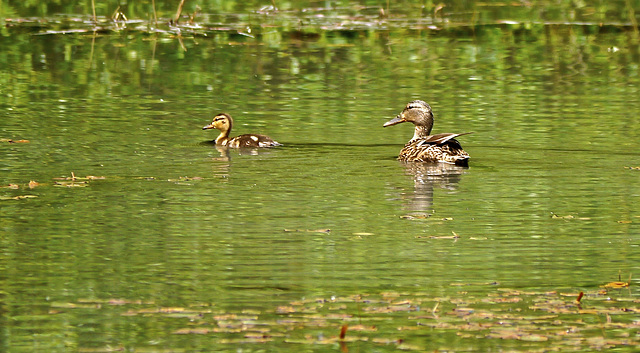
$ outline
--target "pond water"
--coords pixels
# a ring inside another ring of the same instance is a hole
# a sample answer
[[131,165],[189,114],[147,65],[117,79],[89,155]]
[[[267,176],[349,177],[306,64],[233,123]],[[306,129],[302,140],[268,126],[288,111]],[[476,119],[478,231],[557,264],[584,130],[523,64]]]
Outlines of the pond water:
[[[226,28],[179,36],[126,30],[64,34],[37,26],[4,26],[0,43],[0,350],[8,352],[57,351],[377,351],[588,351],[612,348],[630,352],[640,348],[638,276],[640,272],[640,56],[637,32],[628,27],[581,24],[511,24],[506,22],[475,26],[422,28],[423,24],[388,26],[379,22],[368,29],[293,30],[265,25],[249,34]],[[428,101],[436,114],[434,132],[475,132],[458,138],[471,157],[470,168],[400,163],[394,158],[413,132],[409,124],[381,127],[414,98]],[[223,150],[210,142],[218,132],[201,130],[220,111],[235,118],[234,133],[266,133],[284,146],[258,151]]]

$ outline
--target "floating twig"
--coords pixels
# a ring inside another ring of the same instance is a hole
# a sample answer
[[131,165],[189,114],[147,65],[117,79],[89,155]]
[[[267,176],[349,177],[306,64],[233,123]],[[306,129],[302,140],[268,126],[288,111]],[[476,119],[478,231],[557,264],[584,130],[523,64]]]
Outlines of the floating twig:
[[439,306],[439,302],[437,302],[433,308],[432,311],[432,315],[436,318],[438,318],[438,315],[436,313]]
[[179,19],[181,15],[184,4],[186,0],[181,0],[180,4],[179,5],[173,22],[174,22],[175,25],[177,25],[179,21]]
[[179,33],[177,37],[177,38],[182,49],[186,52],[187,50],[186,45],[185,47],[184,43],[182,39],[182,37]]
[[155,27],[157,28],[158,24],[157,26],[157,14],[156,9],[155,0],[152,0],[152,4],[153,10],[154,19]]
[[340,331],[340,335],[339,336],[340,340],[344,340],[345,338],[346,333],[348,328],[348,326],[347,324],[343,324]]
[[121,10],[120,12],[120,6],[118,6],[112,15],[111,19],[113,20],[111,21],[117,22],[121,21],[126,23],[128,20],[127,18]]
[[198,13],[201,9],[200,6],[196,5],[196,8],[194,12],[189,17],[189,23],[193,25],[195,22],[195,18]]
[[95,7],[95,0],[92,0],[91,2],[92,6],[93,20],[94,24],[97,23],[97,19]]

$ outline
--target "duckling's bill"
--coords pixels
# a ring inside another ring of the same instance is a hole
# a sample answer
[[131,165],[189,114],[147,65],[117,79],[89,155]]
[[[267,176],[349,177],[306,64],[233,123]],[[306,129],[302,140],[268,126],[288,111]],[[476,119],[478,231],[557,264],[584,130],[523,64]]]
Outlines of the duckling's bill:
[[382,126],[385,127],[386,127],[394,125],[405,122],[407,121],[402,117],[399,115],[393,119],[387,122]]
[[207,125],[202,128],[202,130],[213,129],[215,128],[212,122],[211,124]]

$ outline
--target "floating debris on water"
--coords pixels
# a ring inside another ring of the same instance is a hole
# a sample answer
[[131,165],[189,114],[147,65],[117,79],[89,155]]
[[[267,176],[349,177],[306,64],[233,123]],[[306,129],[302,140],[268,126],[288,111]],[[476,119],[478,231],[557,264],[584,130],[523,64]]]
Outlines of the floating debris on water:
[[[194,302],[180,307],[162,307],[155,303],[124,299],[84,300],[78,302],[54,303],[55,313],[77,310],[121,310],[120,315],[128,317],[154,317],[164,320],[176,320],[177,328],[171,332],[176,335],[208,335],[219,344],[263,344],[267,342],[296,345],[341,344],[342,351],[348,351],[350,343],[363,342],[385,346],[394,345],[395,349],[420,352],[426,349],[423,339],[425,335],[452,334],[470,342],[481,337],[485,343],[495,340],[501,347],[509,341],[516,345],[520,342],[551,342],[558,351],[598,350],[636,346],[637,316],[640,312],[638,301],[631,298],[612,298],[599,291],[581,291],[577,293],[559,293],[555,291],[528,291],[500,287],[498,282],[480,283],[452,283],[453,287],[464,286],[466,291],[444,297],[402,292],[366,293],[351,296],[315,297],[294,300],[262,310],[226,310],[207,303]],[[441,350],[455,350],[456,345],[442,346]],[[543,352],[546,346],[527,351]],[[609,327],[604,337],[598,333]],[[603,319],[589,318],[594,315]]]
[[39,196],[33,195],[19,195],[17,196],[12,197],[4,196],[0,196],[0,201],[11,200],[20,200],[33,198],[37,198]]
[[318,233],[330,233],[331,231],[331,229],[314,229],[316,230],[310,229],[284,229],[284,232],[299,232]]
[[11,144],[16,143],[30,143],[30,141],[28,140],[22,139],[18,140],[8,139],[0,139],[0,142],[6,142]]

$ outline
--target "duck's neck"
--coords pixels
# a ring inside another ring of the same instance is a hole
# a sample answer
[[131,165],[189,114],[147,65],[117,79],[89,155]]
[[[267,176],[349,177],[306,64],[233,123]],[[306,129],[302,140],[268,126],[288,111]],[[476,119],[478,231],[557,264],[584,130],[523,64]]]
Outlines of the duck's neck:
[[434,123],[433,116],[430,112],[426,112],[419,117],[414,123],[415,127],[415,131],[412,140],[424,138],[428,137],[431,132]]
[[228,132],[221,132],[219,136],[217,137],[215,141],[217,145],[226,145],[226,144],[228,140]]
[[222,131],[216,139],[215,141],[217,145],[221,145],[225,146],[227,143],[229,139],[229,134],[230,128],[229,130],[223,131]]
[[416,125],[415,128],[414,136],[413,136],[412,140],[423,138],[425,138],[429,135],[431,130],[431,126],[420,126]]

